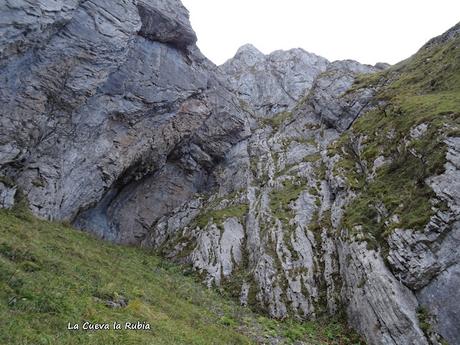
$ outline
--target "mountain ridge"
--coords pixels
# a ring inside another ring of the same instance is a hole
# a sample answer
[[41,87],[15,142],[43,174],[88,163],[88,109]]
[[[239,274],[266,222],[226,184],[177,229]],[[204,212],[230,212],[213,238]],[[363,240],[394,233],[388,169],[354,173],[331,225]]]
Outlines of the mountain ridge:
[[[43,218],[68,221],[107,240],[153,248],[167,258],[191,265],[208,285],[222,286],[243,303],[281,319],[290,316],[306,320],[343,312],[352,326],[371,344],[440,344],[446,340],[454,345],[460,337],[454,326],[458,321],[456,297],[448,294],[458,281],[459,256],[455,249],[459,212],[458,168],[459,58],[459,24],[422,47],[413,57],[393,66],[368,66],[349,60],[331,62],[302,50],[278,51],[265,55],[246,45],[222,66],[215,66],[199,52],[187,12],[178,1],[124,1],[112,6],[110,1],[95,0],[89,2],[55,3],[54,12],[47,12],[45,3],[26,2],[30,8],[5,6],[10,31],[0,39],[1,123],[0,153],[2,206],[10,209],[22,194],[34,213]],[[27,18],[31,8],[41,14],[31,21]],[[40,35],[48,37],[45,45],[36,45]],[[21,26],[13,20],[22,17]]]

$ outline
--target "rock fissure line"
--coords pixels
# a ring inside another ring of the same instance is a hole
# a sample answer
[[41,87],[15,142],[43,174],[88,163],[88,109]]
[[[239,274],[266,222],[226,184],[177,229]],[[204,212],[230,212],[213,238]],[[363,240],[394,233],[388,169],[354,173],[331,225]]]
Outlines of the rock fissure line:
[[[0,38],[0,207],[13,208],[25,200],[35,215],[52,220],[72,221],[74,225],[110,241],[151,247],[166,257],[188,265],[201,274],[206,284],[234,290],[242,303],[280,319],[291,317],[306,319],[343,314],[369,344],[458,344],[459,305],[460,261],[458,246],[460,195],[460,144],[458,123],[460,82],[459,24],[424,46],[411,58],[393,67],[382,64],[370,66],[349,60],[331,62],[301,49],[274,52],[266,56],[250,45],[241,47],[233,58],[216,67],[199,52],[186,10],[179,1],[55,1],[56,11],[44,12],[41,3],[29,0],[22,6],[7,9],[5,27],[12,29]],[[427,308],[431,321],[429,332],[419,319],[421,308]],[[23,34],[11,18],[23,19]],[[31,19],[30,8],[41,14]]]

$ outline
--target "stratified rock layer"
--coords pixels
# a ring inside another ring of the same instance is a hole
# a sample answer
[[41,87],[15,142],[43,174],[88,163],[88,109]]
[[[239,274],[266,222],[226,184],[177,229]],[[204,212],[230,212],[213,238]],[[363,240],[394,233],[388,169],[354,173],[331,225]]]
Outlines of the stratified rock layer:
[[[305,320],[345,312],[351,325],[371,344],[439,344],[444,340],[459,345],[459,331],[460,237],[460,147],[458,135],[445,133],[446,128],[433,132],[431,122],[413,125],[390,154],[382,146],[370,151],[369,138],[375,136],[374,126],[367,132],[352,131],[354,123],[366,113],[377,112],[384,117],[405,116],[403,108],[389,102],[387,85],[397,85],[399,74],[411,71],[411,61],[391,69],[384,77],[373,77],[389,66],[379,64],[373,67],[349,60],[332,62],[300,49],[263,54],[251,45],[242,46],[234,57],[218,68],[199,52],[187,12],[179,1],[120,0],[52,1],[44,0],[0,3],[0,168],[0,207],[13,208],[25,197],[32,212],[43,218],[65,220],[110,241],[152,247],[168,258],[189,264],[201,273],[205,283],[226,288],[242,302],[279,318],[294,316]],[[398,226],[404,215],[390,212],[383,201],[372,205],[372,212],[365,216],[390,229],[383,235],[364,224],[349,224],[350,208],[368,192],[368,188],[387,168],[402,169],[397,157],[405,150],[427,164],[415,145],[429,133],[434,133],[432,141],[442,137],[445,154],[444,170],[418,182],[419,188],[429,187],[432,214],[421,229]],[[455,62],[442,62],[442,56],[458,56],[459,25],[429,42],[420,52],[441,51],[442,70],[455,69]],[[426,87],[446,93],[459,88],[442,86],[456,74],[450,73],[446,80],[432,79]],[[455,111],[447,110],[438,115],[455,117]],[[387,140],[397,141],[394,131],[388,131]],[[423,80],[426,75],[404,81]]]

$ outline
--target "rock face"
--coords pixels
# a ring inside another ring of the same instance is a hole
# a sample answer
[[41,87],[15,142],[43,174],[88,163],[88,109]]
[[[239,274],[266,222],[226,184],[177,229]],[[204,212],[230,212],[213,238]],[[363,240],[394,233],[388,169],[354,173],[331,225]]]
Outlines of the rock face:
[[457,327],[460,323],[460,313],[458,308],[460,295],[457,287],[460,282],[460,262],[459,257],[460,231],[460,137],[446,139],[448,149],[445,173],[431,178],[428,182],[431,187],[439,198],[447,203],[448,207],[447,211],[439,211],[430,221],[421,233],[408,230],[398,230],[389,238],[390,252],[388,258],[397,276],[405,285],[414,290],[421,304],[425,306],[435,321],[437,327],[442,335],[452,343],[456,343],[460,338],[460,332]]
[[[43,218],[71,221],[76,226],[111,241],[151,247],[170,259],[191,265],[208,285],[224,287],[243,303],[278,318],[294,317],[308,319],[343,313],[369,344],[460,344],[458,289],[460,282],[460,174],[458,126],[459,25],[429,43],[410,60],[391,69],[383,63],[373,67],[349,60],[332,62],[302,50],[278,51],[266,56],[249,44],[240,48],[234,57],[218,68],[199,52],[186,10],[178,0],[153,1],[141,0],[42,1],[1,3],[0,54],[0,207],[13,209],[24,197],[33,213]],[[418,205],[427,205],[424,221],[414,221],[419,209],[387,191],[394,179],[381,180],[395,172],[404,180],[408,174],[399,156],[422,165],[408,180],[407,189],[415,188]],[[429,92],[429,105],[438,92],[449,101],[443,111],[424,113],[423,95]],[[429,74],[410,76],[420,68],[419,60],[436,70],[439,61],[438,79],[425,80]],[[411,123],[413,103],[424,117]],[[440,152],[435,163],[431,164],[432,152]],[[401,101],[405,97],[411,100],[410,107]],[[422,150],[436,142],[435,150]],[[395,89],[400,97],[391,99]]]
[[[26,194],[32,210],[40,216],[52,219],[76,220],[87,225],[86,209],[90,208],[92,227],[108,238],[125,242],[136,242],[131,236],[139,236],[139,229],[133,227],[130,237],[126,233],[115,235],[119,221],[119,210],[116,198],[152,198],[151,209],[178,189],[185,189],[176,199],[185,202],[188,193],[195,193],[206,187],[207,172],[223,155],[228,148],[245,136],[245,123],[234,96],[222,85],[214,66],[204,58],[193,44],[195,40],[185,9],[175,2],[142,2],[92,1],[83,3],[70,14],[66,4],[57,8],[67,20],[63,28],[53,35],[44,47],[37,49],[32,42],[22,41],[22,51],[2,67],[1,80],[2,124],[1,162],[6,175],[14,177]],[[174,186],[174,180],[167,178],[169,185],[148,196],[137,196],[136,188],[143,189],[149,178],[158,181],[152,174],[165,175],[163,169],[182,175],[184,186]],[[169,206],[160,207],[157,212],[165,212],[178,204],[168,200]],[[11,21],[11,28],[15,27],[15,16],[8,15],[4,18]],[[105,220],[106,213],[114,215]]]
[[285,110],[290,110],[305,97],[305,92],[311,88],[316,78],[320,73],[325,71],[328,64],[327,60],[314,54],[308,53],[301,49],[293,49],[289,51],[276,51],[267,56],[264,55],[253,46],[249,44],[240,48],[234,57],[220,67],[229,77],[230,84],[239,98],[250,105],[259,116],[269,116]]

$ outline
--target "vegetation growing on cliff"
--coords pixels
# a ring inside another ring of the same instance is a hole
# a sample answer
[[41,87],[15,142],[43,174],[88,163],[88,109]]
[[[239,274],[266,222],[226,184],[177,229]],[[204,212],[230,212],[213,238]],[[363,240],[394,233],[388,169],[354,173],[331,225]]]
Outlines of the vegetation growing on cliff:
[[[141,249],[114,245],[99,240],[61,224],[38,220],[17,210],[11,211],[0,210],[0,320],[0,343],[5,344],[136,344],[248,344],[267,341],[268,337],[278,337],[285,345],[300,340],[318,344],[348,344],[352,335],[341,323],[332,322],[322,325],[314,323],[280,322],[256,315],[221,296],[216,292],[205,288],[191,277],[183,276],[181,266],[173,265]],[[67,323],[83,323],[85,320],[93,323],[118,322],[148,322],[153,327],[151,331],[116,330],[102,331],[67,331]]]
[[213,209],[202,212],[196,219],[194,224],[198,226],[203,229],[211,222],[220,226],[223,224],[226,219],[234,217],[240,219],[238,220],[243,220],[247,213],[248,209],[248,204],[240,204],[238,205],[230,206],[226,208],[222,209],[213,210]]
[[[458,48],[459,38],[444,44],[430,44],[422,48],[417,54],[384,72],[358,79],[353,90],[380,85],[374,108],[359,118],[335,146],[335,151],[344,158],[337,166],[347,178],[349,186],[359,194],[346,209],[344,223],[348,229],[352,229],[359,224],[372,241],[382,239],[395,228],[421,229],[438,210],[443,208],[442,204],[434,204],[434,193],[426,182],[426,178],[443,173],[447,147],[444,142],[448,136],[458,135],[460,127],[460,52]],[[379,158],[384,163],[380,166],[373,167]]]
[[267,126],[267,125],[272,127],[274,131],[277,131],[285,121],[291,117],[292,117],[292,112],[286,111],[278,113],[277,114],[270,118],[266,118],[260,121],[262,126]]

